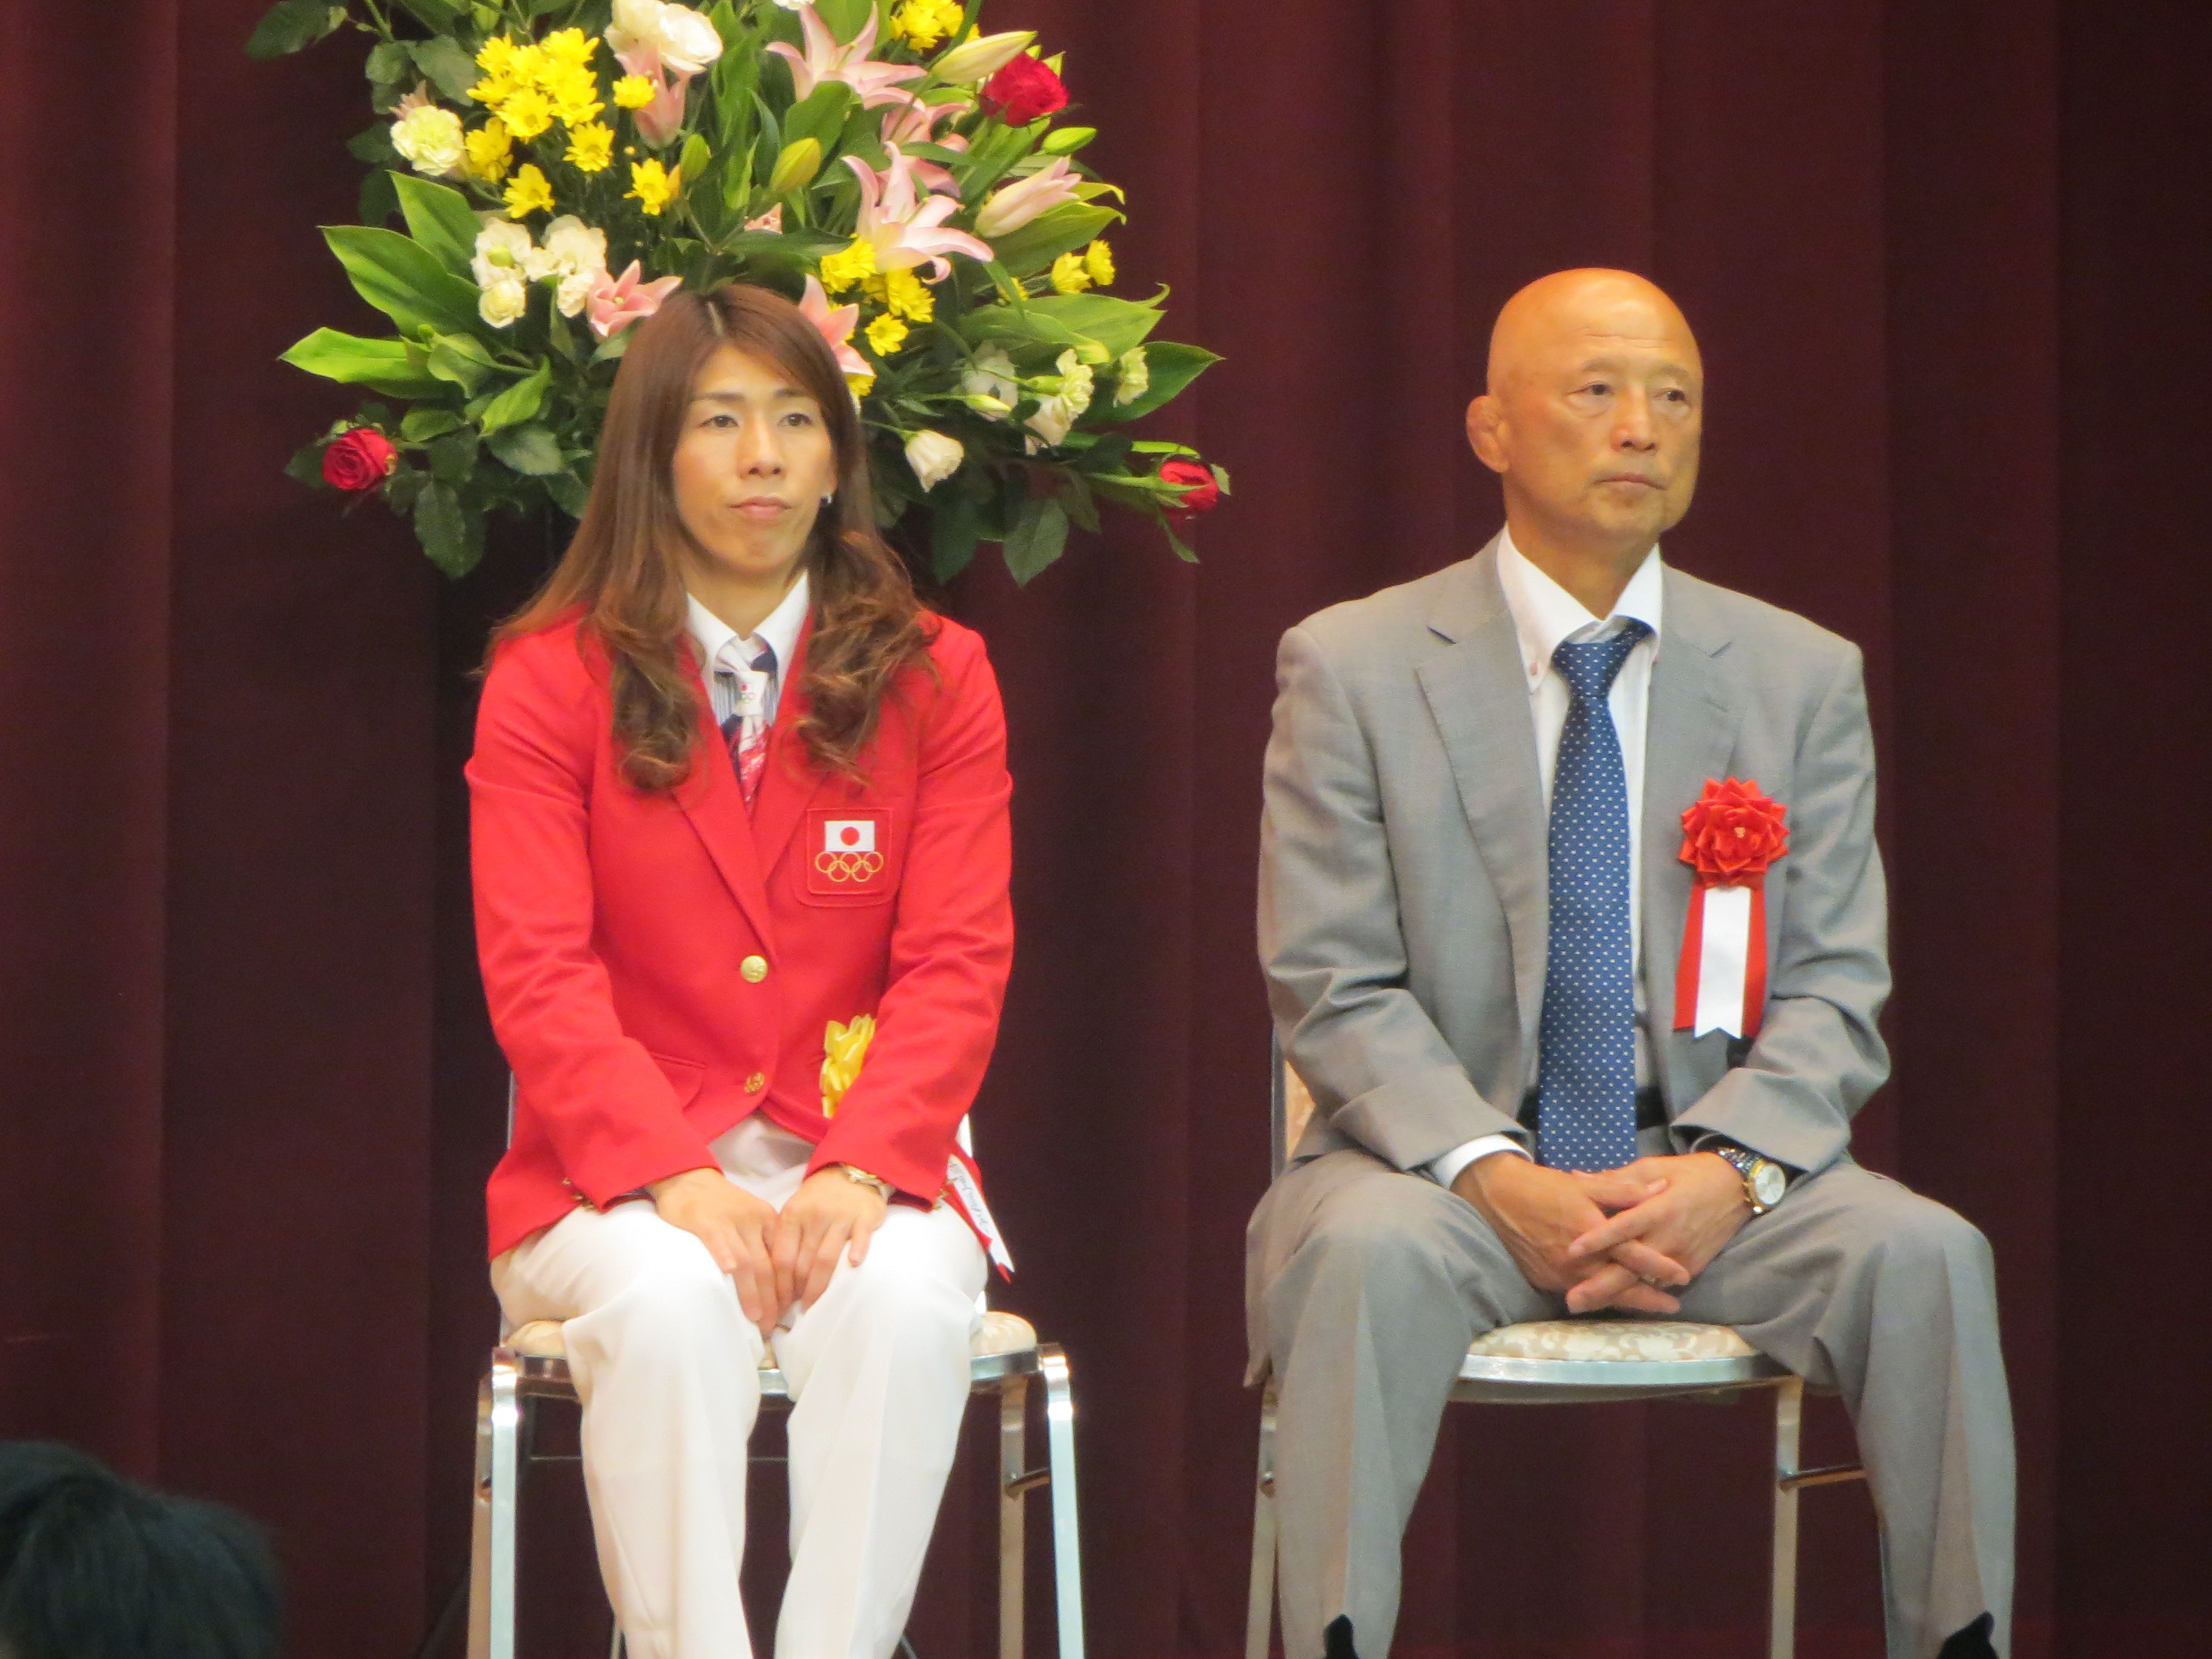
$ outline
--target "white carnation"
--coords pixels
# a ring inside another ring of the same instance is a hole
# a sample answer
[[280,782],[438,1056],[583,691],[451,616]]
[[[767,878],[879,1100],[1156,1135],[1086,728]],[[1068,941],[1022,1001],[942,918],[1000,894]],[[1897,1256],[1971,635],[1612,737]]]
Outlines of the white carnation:
[[1079,417],[1089,409],[1094,392],[1093,369],[1080,362],[1075,350],[1071,349],[1061,354],[1056,364],[1061,377],[1059,396],[1066,401]]
[[395,149],[417,172],[431,176],[445,176],[459,172],[465,156],[463,125],[458,114],[433,104],[423,104],[406,111],[391,127],[391,140]]
[[1049,447],[1058,447],[1063,441],[1083,410],[1064,395],[1056,395],[1044,400],[1025,423]]
[[502,271],[492,282],[483,285],[479,302],[479,313],[483,320],[495,327],[507,327],[524,314],[527,303],[527,287],[520,271]]
[[519,282],[526,276],[537,253],[527,227],[514,222],[496,217],[488,220],[477,234],[471,268],[478,287],[486,289],[510,278]]
[[1119,360],[1117,382],[1113,401],[1116,406],[1125,405],[1145,395],[1149,388],[1149,363],[1143,347],[1136,347],[1124,353]]

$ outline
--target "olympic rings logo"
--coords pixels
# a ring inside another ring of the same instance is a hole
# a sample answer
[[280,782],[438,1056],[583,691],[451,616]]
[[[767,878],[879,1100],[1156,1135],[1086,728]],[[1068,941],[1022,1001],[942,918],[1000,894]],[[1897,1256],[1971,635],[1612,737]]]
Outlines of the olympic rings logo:
[[825,850],[815,855],[814,865],[816,869],[833,882],[864,883],[873,878],[883,869],[884,861],[881,854],[872,851],[854,853]]

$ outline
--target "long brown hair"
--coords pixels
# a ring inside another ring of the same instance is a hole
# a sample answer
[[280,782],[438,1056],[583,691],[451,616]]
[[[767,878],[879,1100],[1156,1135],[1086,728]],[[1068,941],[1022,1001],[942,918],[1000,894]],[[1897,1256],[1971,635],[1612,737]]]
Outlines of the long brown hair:
[[890,685],[907,665],[926,660],[930,637],[908,575],[875,526],[866,447],[855,405],[836,359],[818,331],[791,301],[762,287],[738,284],[702,295],[678,292],[637,327],[613,385],[587,507],[562,558],[537,597],[495,630],[491,649],[583,611],[578,637],[594,636],[610,658],[613,726],[629,781],[644,790],[672,789],[689,775],[698,732],[698,700],[685,634],[687,608],[679,558],[706,556],[683,525],[674,494],[672,466],[697,373],[712,354],[726,343],[766,361],[818,404],[832,441],[837,484],[833,501],[820,510],[805,559],[813,623],[799,685],[808,708],[797,733],[817,764],[856,778]]

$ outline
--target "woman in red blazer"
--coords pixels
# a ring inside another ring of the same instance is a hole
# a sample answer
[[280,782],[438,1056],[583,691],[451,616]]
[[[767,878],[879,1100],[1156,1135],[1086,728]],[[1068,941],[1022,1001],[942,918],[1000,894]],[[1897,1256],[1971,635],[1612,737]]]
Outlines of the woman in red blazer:
[[576,535],[543,593],[495,639],[469,772],[479,956],[494,1025],[519,1085],[513,1138],[488,1190],[494,1285],[510,1322],[558,1318],[584,1409],[583,1458],[604,1578],[631,1651],[641,1659],[741,1659],[750,1653],[739,1593],[748,1441],[767,1347],[791,1383],[792,1568],[775,1644],[781,1659],[885,1659],[898,1642],[957,1436],[987,1252],[1006,1264],[958,1131],[990,1057],[1012,951],[1005,720],[978,636],[920,608],[898,561],[877,534],[858,412],[829,347],[795,306],[761,289],[677,295],[635,333],[611,394],[592,495]]

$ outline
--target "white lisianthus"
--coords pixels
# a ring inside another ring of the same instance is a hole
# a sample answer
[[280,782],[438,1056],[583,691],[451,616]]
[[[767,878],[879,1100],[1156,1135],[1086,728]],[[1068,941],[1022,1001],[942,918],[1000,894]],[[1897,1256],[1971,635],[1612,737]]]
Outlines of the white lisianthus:
[[979,404],[971,405],[992,418],[1006,419],[1022,396],[1012,362],[1002,348],[994,343],[987,343],[975,354],[971,367],[962,374],[961,390],[973,398],[991,399],[1003,406],[996,413]]
[[905,455],[921,488],[927,491],[953,474],[964,460],[964,447],[958,441],[936,430],[924,429],[915,433],[905,444]]
[[483,285],[479,303],[479,313],[484,321],[495,327],[507,327],[524,314],[527,303],[527,287],[519,270],[499,272],[495,281]]
[[681,77],[698,74],[720,56],[725,46],[711,21],[701,12],[662,0],[614,0],[611,21],[605,34],[610,46],[617,55],[634,53],[641,47],[651,48],[666,70]]
[[520,283],[529,276],[529,266],[537,255],[527,226],[496,216],[485,222],[477,238],[471,267],[477,286],[488,289],[495,283],[511,280]]
[[1144,348],[1137,347],[1125,352],[1118,361],[1118,379],[1113,401],[1116,406],[1125,405],[1145,395],[1149,388],[1149,364]]
[[436,178],[459,173],[465,158],[464,128],[460,118],[455,112],[432,104],[422,104],[407,111],[391,127],[391,139],[394,149],[419,173]]

